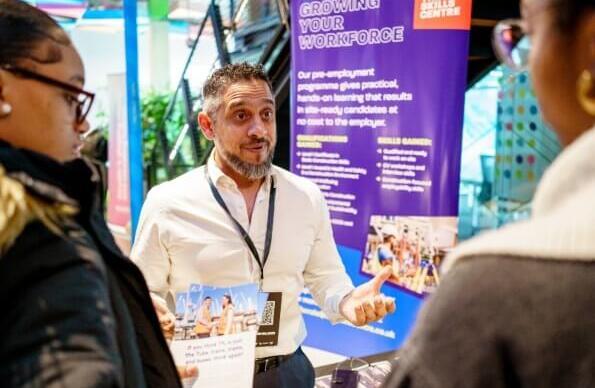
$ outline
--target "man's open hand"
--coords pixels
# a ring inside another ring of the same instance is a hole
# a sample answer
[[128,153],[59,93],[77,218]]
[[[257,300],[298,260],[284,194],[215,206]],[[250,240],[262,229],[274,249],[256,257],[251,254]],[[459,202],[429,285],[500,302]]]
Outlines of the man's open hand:
[[391,276],[392,270],[390,267],[384,267],[374,278],[356,288],[341,301],[339,309],[341,313],[348,321],[357,326],[361,326],[381,319],[386,315],[394,312],[396,307],[394,298],[389,298],[381,294],[380,290],[385,281]]

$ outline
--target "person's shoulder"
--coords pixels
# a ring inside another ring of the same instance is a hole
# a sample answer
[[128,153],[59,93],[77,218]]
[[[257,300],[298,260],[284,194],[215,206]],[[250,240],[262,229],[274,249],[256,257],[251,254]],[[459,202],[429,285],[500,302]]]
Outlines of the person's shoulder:
[[[416,360],[415,363],[426,362],[434,354],[439,354],[442,358],[445,348],[451,348],[454,353],[461,354],[463,349],[470,354],[481,344],[489,342],[489,338],[502,327],[506,327],[506,321],[514,318],[514,314],[518,314],[513,305],[506,302],[517,300],[510,296],[511,290],[507,288],[506,270],[499,265],[500,257],[473,257],[454,265],[449,272],[441,276],[439,287],[425,301],[416,318],[416,324],[406,346],[406,356],[403,360]],[[445,363],[450,364],[449,359]]]
[[516,261],[498,256],[476,256],[465,259],[454,265],[448,273],[443,276],[443,280],[439,289],[444,296],[451,296],[455,300],[464,295],[468,298],[480,297],[487,298],[490,294],[502,293],[507,291],[501,286],[505,284],[514,284]]
[[[445,317],[457,316],[467,321],[480,321],[489,316],[492,325],[501,320],[510,320],[521,319],[517,311],[519,304],[537,306],[544,293],[534,292],[540,290],[556,293],[562,298],[567,289],[572,288],[571,282],[579,281],[586,271],[573,263],[536,258],[496,255],[479,255],[462,259],[453,265],[449,272],[442,277],[440,287],[429,299],[426,307],[431,316],[439,321]],[[489,311],[500,311],[498,315],[485,314]]]
[[193,188],[197,188],[203,178],[204,170],[204,165],[193,169],[175,178],[152,187],[148,192],[146,201],[150,203],[159,203],[163,207],[167,207],[167,205],[175,202],[175,200],[189,194],[191,195]]
[[[61,233],[65,223],[71,223],[78,210],[72,202],[67,203],[57,199],[53,202],[41,197],[30,191],[29,187],[19,180],[6,175],[0,164],[0,185],[3,189],[0,193],[0,220],[8,221],[0,223],[0,253],[8,250],[19,238],[43,238]],[[36,232],[31,233],[32,228],[36,228]]]
[[40,220],[33,220],[25,226],[22,232],[14,242],[2,255],[2,264],[10,267],[13,274],[31,272],[38,270],[47,272],[51,268],[63,267],[75,265],[82,265],[89,270],[97,271],[105,276],[106,268],[104,263],[89,236],[76,224],[72,222],[60,230],[52,230]]
[[[454,264],[445,279],[453,282],[453,288],[459,284],[472,283],[481,291],[495,293],[503,297],[505,293],[514,294],[519,292],[533,290],[550,283],[557,278],[556,284],[560,284],[560,277],[568,277],[575,273],[580,274],[589,270],[585,267],[590,267],[591,271],[595,270],[595,265],[577,260],[553,260],[545,258],[508,255],[478,255],[465,258]],[[481,278],[481,282],[473,281]]]
[[506,290],[502,288],[502,284],[509,284],[505,275],[507,271],[502,267],[498,257],[473,257],[460,262],[453,266],[448,273],[441,275],[440,285],[434,293],[429,296],[420,314],[420,326],[426,327],[440,327],[444,320],[472,321],[483,316],[484,309],[497,306],[499,310],[504,307],[498,304]]
[[154,186],[149,192],[153,195],[161,195],[165,194],[174,193],[182,188],[189,189],[188,185],[193,186],[198,180],[202,179],[204,172],[204,166],[200,166],[189,171],[177,177]]
[[[459,259],[441,279],[440,286],[426,301],[418,314],[415,327],[402,351],[401,364],[389,386],[403,380],[410,373],[422,375],[446,386],[483,386],[471,382],[473,378],[477,379],[496,370],[481,367],[501,362],[504,356],[508,360],[528,360],[527,355],[538,355],[531,360],[540,364],[535,370],[547,369],[553,366],[543,364],[548,358],[542,356],[543,349],[557,349],[561,355],[566,351],[562,344],[571,344],[565,354],[577,354],[575,344],[588,342],[593,337],[588,334],[593,332],[593,321],[584,319],[584,314],[593,304],[595,289],[592,282],[595,265],[587,262],[506,255],[477,255]],[[534,387],[540,384],[527,384]]]
[[50,230],[40,220],[33,220],[26,225],[25,225],[21,232],[11,245],[5,250],[6,256],[15,256],[24,257],[36,252],[42,252],[49,247],[63,249],[69,249],[70,245],[66,240],[54,232]]

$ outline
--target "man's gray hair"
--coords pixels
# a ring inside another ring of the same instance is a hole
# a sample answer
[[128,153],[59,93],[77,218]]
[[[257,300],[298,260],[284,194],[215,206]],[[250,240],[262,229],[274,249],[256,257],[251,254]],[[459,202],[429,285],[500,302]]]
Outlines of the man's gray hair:
[[220,99],[221,95],[228,86],[235,83],[243,81],[261,80],[265,82],[272,92],[272,85],[262,66],[263,65],[253,65],[246,63],[241,63],[237,64],[229,64],[217,70],[210,75],[205,82],[203,88],[203,109],[213,120],[220,105]]

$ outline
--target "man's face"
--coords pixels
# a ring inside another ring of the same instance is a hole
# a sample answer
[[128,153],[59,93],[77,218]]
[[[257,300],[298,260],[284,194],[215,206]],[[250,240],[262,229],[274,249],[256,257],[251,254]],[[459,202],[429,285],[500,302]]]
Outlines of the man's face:
[[[236,172],[245,177],[254,180],[259,179],[267,175],[271,165],[276,141],[275,103],[270,89],[264,81],[260,80],[241,81],[231,85],[225,89],[220,97],[220,104],[216,112],[209,122],[212,127],[212,138],[215,143],[216,151],[221,159]],[[201,126],[205,131],[205,125],[201,120]],[[210,134],[204,131],[208,138]]]

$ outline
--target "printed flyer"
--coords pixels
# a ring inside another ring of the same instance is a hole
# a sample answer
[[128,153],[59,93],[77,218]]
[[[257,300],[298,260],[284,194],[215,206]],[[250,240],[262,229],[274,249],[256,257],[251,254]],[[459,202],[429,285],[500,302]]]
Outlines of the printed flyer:
[[[471,0],[294,0],[292,4],[292,68],[291,91],[292,135],[291,165],[292,171],[317,183],[328,202],[336,242],[347,270],[356,285],[368,280],[385,266],[392,267],[392,275],[382,291],[397,299],[397,312],[383,321],[360,328],[342,324],[332,328],[306,291],[302,294],[301,304],[309,332],[306,344],[348,356],[364,356],[397,349],[407,336],[425,295],[430,293],[440,284],[440,263],[457,241],[457,221],[461,142],[471,8]],[[336,340],[340,335],[350,341]]]
[[268,294],[258,293],[257,285],[249,284],[233,287],[218,288],[192,284],[187,292],[179,293],[175,297],[176,311],[175,310],[176,322],[174,337],[170,347],[177,366],[197,366],[198,374],[183,378],[183,387],[201,388],[205,387],[252,388],[257,334]]

